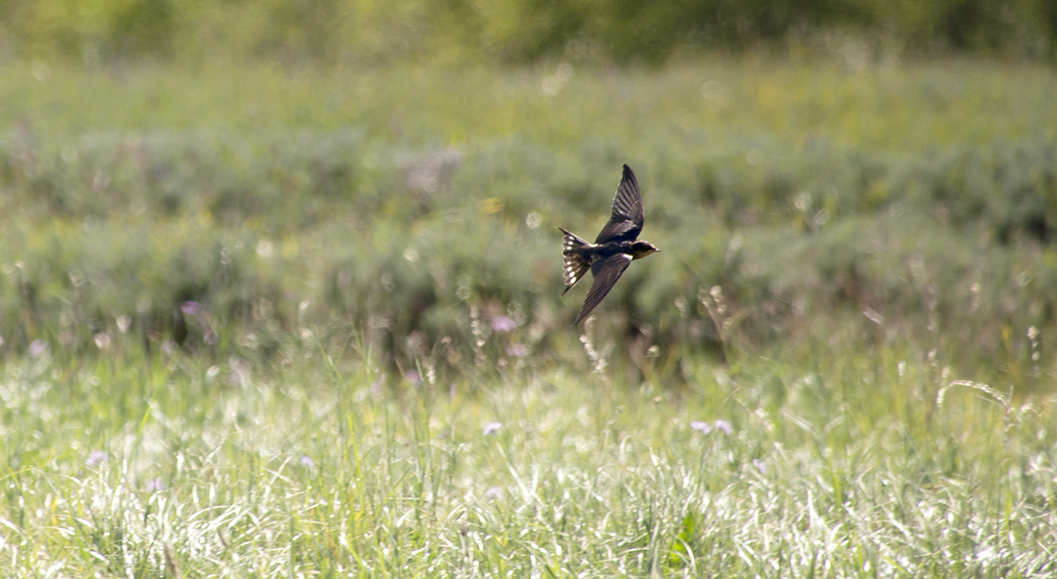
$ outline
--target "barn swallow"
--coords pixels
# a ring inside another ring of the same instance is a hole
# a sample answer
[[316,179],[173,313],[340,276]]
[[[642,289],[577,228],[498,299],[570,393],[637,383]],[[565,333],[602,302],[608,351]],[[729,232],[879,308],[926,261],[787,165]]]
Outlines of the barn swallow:
[[579,324],[606,296],[632,261],[661,250],[649,242],[636,239],[644,226],[644,215],[638,183],[632,170],[625,163],[621,181],[614,198],[611,217],[592,244],[560,227],[563,234],[563,257],[565,289],[561,295],[569,291],[590,269],[594,279],[582,308],[573,325]]

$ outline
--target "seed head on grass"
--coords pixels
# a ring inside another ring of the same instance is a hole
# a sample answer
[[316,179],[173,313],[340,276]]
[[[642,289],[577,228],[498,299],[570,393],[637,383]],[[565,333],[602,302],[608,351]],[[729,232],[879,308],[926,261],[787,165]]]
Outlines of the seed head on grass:
[[94,343],[99,350],[104,350],[108,349],[111,343],[111,339],[109,335],[104,333],[98,333],[93,336]]
[[470,316],[470,327],[474,340],[475,364],[479,367],[484,367],[486,360],[484,349],[487,339],[487,328],[481,322],[479,312],[477,306],[470,306],[469,314]]
[[607,360],[608,348],[601,351],[595,347],[591,337],[595,321],[595,318],[589,318],[585,324],[585,332],[580,336],[580,340],[584,346],[585,352],[592,363],[593,367],[595,373],[601,376],[603,380],[608,381],[608,377],[605,371],[608,364]]

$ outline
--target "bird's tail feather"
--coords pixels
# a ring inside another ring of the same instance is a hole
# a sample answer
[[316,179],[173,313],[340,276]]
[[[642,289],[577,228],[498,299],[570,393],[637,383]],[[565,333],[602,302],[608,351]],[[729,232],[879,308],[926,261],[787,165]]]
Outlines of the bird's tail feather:
[[590,263],[587,257],[583,255],[582,249],[591,246],[588,242],[563,228],[559,227],[563,234],[563,274],[566,287],[561,296],[570,290],[585,274],[590,268]]

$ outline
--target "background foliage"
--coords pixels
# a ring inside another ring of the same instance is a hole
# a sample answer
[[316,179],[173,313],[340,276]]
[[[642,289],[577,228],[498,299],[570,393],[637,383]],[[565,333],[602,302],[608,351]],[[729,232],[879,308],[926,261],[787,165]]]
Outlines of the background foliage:
[[826,53],[850,33],[861,40],[860,50],[870,58],[881,59],[905,54],[965,52],[1047,59],[1054,58],[1057,35],[1057,6],[1046,0],[923,0],[784,0],[776,1],[682,0],[661,3],[620,0],[505,0],[497,3],[466,0],[385,2],[373,0],[266,0],[258,2],[216,2],[161,0],[99,0],[88,2],[65,0],[5,0],[0,3],[0,56],[59,58],[90,63],[144,58],[205,62],[267,58],[280,61],[374,62],[425,56],[444,61],[530,62],[541,57],[661,62],[675,52],[705,48],[744,49],[763,45]]
[[[600,312],[615,344],[635,361],[653,344],[666,352],[666,369],[678,375],[681,356],[707,350],[722,358],[723,346],[814,348],[821,337],[860,347],[908,342],[943,351],[949,362],[1030,381],[1028,328],[1053,329],[1057,214],[1057,149],[1051,117],[1055,78],[1045,69],[947,63],[899,70],[802,67],[748,59],[696,62],[656,72],[577,71],[567,64],[496,75],[483,70],[432,72],[412,65],[353,74],[262,69],[154,73],[148,68],[130,77],[47,69],[40,64],[7,69],[5,121],[15,128],[0,140],[0,241],[3,251],[0,352],[24,352],[39,338],[67,349],[93,348],[94,335],[116,332],[116,320],[155,351],[166,342],[224,352],[252,343],[252,355],[284,360],[279,338],[308,325],[333,328],[322,336],[342,342],[356,331],[389,363],[408,369],[425,356],[446,367],[476,357],[468,320],[474,311],[485,329],[497,318],[511,318],[519,329],[510,337],[540,360],[568,351],[577,294],[560,301],[557,225],[591,236],[605,217],[622,161],[633,165],[643,185],[648,216],[645,236],[665,252],[635,265]],[[711,293],[718,286],[726,313],[718,317]]]

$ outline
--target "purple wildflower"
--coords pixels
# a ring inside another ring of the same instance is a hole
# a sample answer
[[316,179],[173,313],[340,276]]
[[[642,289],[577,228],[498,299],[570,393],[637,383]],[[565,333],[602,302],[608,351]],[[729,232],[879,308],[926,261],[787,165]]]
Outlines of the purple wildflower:
[[496,433],[503,425],[499,422],[491,422],[486,424],[483,430],[483,435],[487,436]]
[[690,428],[697,430],[704,434],[708,433],[713,429],[707,422],[701,421],[691,421],[689,424]]
[[507,355],[519,358],[525,357],[528,353],[528,348],[524,344],[518,343],[512,343],[507,346],[506,351]]
[[106,451],[100,450],[93,450],[89,455],[86,461],[86,465],[90,467],[98,465],[108,460],[108,455]]
[[30,356],[34,357],[38,357],[42,355],[47,352],[48,346],[47,342],[42,339],[35,339],[30,343],[29,348],[29,352]]
[[405,377],[411,384],[415,386],[419,386],[422,382],[422,378],[420,373],[416,370],[412,369],[405,373]]
[[758,470],[762,474],[767,474],[767,469],[765,463],[760,459],[752,459],[752,463]]
[[197,314],[201,311],[201,307],[199,303],[194,301],[186,301],[181,304],[180,309],[184,315],[193,316]]
[[148,480],[145,486],[147,492],[159,492],[164,490],[164,483],[160,477],[155,477],[155,478]]
[[733,429],[731,423],[722,419],[714,421],[713,426],[714,428],[721,431],[726,435],[730,435],[733,433]]
[[306,467],[310,468],[314,467],[316,463],[315,463],[313,459],[307,455],[302,455],[300,459],[301,464]]
[[494,318],[491,323],[491,327],[494,331],[501,332],[509,332],[514,330],[517,326],[516,322],[511,318],[505,315],[501,315]]
[[484,496],[489,499],[498,499],[502,498],[504,492],[502,488],[497,486],[493,486],[486,489],[484,493]]

